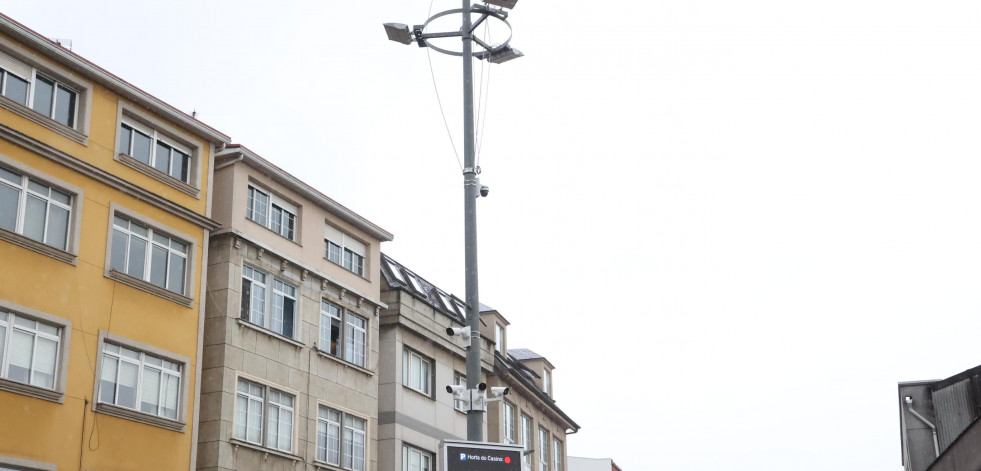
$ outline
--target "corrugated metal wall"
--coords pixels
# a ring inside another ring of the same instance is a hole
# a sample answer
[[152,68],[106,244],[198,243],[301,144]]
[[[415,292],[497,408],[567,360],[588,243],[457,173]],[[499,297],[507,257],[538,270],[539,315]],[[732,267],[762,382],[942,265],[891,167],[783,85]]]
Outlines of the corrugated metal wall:
[[971,384],[976,377],[971,377],[963,380],[933,392],[932,396],[937,420],[938,440],[941,453],[971,424],[975,416],[975,410]]

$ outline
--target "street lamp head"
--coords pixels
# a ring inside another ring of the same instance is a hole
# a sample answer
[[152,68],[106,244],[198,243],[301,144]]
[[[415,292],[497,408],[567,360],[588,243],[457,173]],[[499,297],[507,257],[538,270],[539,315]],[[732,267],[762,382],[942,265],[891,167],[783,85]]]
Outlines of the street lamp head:
[[489,62],[498,64],[525,56],[520,51],[509,46],[506,46],[499,50],[490,52],[486,57]]
[[407,25],[399,23],[384,23],[384,27],[389,39],[393,41],[402,43],[407,45],[412,43],[412,36]]
[[518,0],[484,0],[485,3],[498,6],[504,8],[513,9],[517,1]]

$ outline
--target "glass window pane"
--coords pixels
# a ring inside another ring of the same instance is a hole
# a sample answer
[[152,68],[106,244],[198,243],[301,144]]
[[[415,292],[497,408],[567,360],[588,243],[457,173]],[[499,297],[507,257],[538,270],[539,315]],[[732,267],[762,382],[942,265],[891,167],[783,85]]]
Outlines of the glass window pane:
[[180,380],[178,376],[172,375],[164,375],[165,380],[162,388],[163,397],[160,405],[161,409],[160,415],[175,420],[177,419],[179,398],[179,388]]
[[173,155],[170,175],[175,178],[188,183],[189,177],[189,156],[175,149],[173,151]]
[[110,268],[121,272],[125,271],[125,260],[127,249],[128,236],[118,229],[114,229],[113,232],[112,239],[110,263]]
[[127,269],[126,273],[132,276],[142,279],[145,273],[145,260],[147,245],[145,241],[136,237],[130,237],[130,243]]
[[184,281],[186,266],[186,258],[177,254],[171,253],[170,256],[170,265],[168,279],[167,289],[180,294],[184,294]]
[[18,186],[20,186],[22,182],[22,179],[20,175],[16,173],[0,167],[0,179],[6,180]]
[[8,378],[12,380],[27,383],[29,382],[30,374],[30,369],[33,359],[34,337],[33,335],[14,329],[10,337],[11,344],[8,353],[10,357],[8,368]]
[[51,110],[54,92],[54,83],[38,75],[34,85],[34,92],[33,109],[47,117],[51,117]]
[[57,90],[56,109],[53,117],[57,121],[70,127],[74,127],[76,100],[76,93],[58,86]]
[[103,359],[100,382],[99,401],[106,403],[115,403],[115,391],[118,366],[118,359],[108,355],[104,355]]
[[167,268],[168,250],[155,244],[152,246],[150,268],[150,282],[158,286],[165,287],[167,279]]
[[133,129],[133,147],[131,156],[143,163],[150,165],[150,158],[151,140],[149,136]]
[[36,181],[32,179],[28,179],[28,189],[33,192],[37,193],[43,196],[49,196],[49,192],[50,188],[46,185]]
[[46,219],[47,203],[45,201],[29,195],[26,200],[26,208],[23,226],[23,235],[37,241],[43,241],[45,223]]
[[169,174],[170,168],[170,147],[158,141],[156,147],[156,151],[154,157],[154,168],[166,174]]
[[[245,440],[246,438],[246,427],[248,403],[248,397],[239,393],[236,398],[236,405],[234,423],[234,438]],[[241,380],[239,382],[239,390],[241,391],[243,387]],[[246,385],[244,389],[248,389]]]
[[118,387],[118,395],[116,404],[125,407],[135,409],[137,406],[137,386],[139,370],[138,366],[132,363],[126,362],[120,362],[119,368]]
[[69,220],[69,211],[59,206],[51,205],[48,217],[48,221],[46,239],[47,244],[62,250],[66,250]]
[[34,372],[31,380],[31,384],[49,389],[53,389],[58,352],[58,342],[50,339],[39,337],[37,339],[36,354],[34,360]]
[[249,399],[248,414],[248,420],[247,441],[255,443],[259,443],[261,439],[261,422],[262,424],[261,402],[253,399]]
[[6,185],[0,184],[0,228],[10,231],[16,231],[16,221],[20,194],[20,190],[10,187]]
[[[6,335],[8,327],[4,325],[0,324],[0,365],[3,364],[6,339]],[[0,320],[4,320],[6,313],[0,313]]]
[[152,368],[144,367],[143,372],[140,410],[157,416],[161,382],[161,375],[160,371]]
[[6,88],[3,95],[20,104],[25,106],[27,105],[28,87],[28,81],[7,72],[6,77]]
[[147,227],[146,227],[135,222],[130,222],[130,231],[145,238],[149,238],[149,233]]
[[279,431],[278,420],[279,422],[279,408],[269,404],[267,409],[266,432],[266,444],[272,447],[277,447],[278,438],[277,435]]
[[122,123],[120,127],[119,144],[120,148],[120,152],[127,155],[131,155],[131,146],[132,132],[130,127]]
[[67,194],[52,188],[51,191],[51,199],[66,205],[69,205],[71,200],[71,196]]

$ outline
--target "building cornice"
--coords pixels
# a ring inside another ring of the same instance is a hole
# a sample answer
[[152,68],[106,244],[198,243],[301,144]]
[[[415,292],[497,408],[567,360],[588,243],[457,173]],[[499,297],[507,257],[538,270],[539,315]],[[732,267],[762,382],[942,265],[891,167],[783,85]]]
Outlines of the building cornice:
[[549,397],[542,392],[532,383],[527,379],[518,374],[513,373],[502,356],[496,352],[494,353],[496,369],[511,378],[514,378],[518,384],[541,404],[545,410],[558,419],[567,429],[572,429],[575,433],[580,429],[579,425],[572,420],[569,416],[556,405],[554,400]]

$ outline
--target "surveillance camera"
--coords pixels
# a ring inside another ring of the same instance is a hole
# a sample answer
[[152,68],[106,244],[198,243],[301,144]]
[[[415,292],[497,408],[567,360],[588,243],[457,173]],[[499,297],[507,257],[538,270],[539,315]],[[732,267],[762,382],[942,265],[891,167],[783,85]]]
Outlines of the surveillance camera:
[[907,405],[911,405],[913,402],[913,400],[911,396],[906,396],[905,399],[905,401]]
[[461,392],[465,390],[465,385],[447,385],[445,390],[449,393],[453,394],[459,392]]
[[489,186],[485,185],[481,185],[480,188],[480,196],[483,197],[487,197],[489,193]]
[[491,390],[492,394],[499,397],[508,395],[510,390],[509,387],[492,387]]
[[465,327],[459,328],[449,327],[446,330],[447,335],[451,336],[460,335],[464,341],[470,341],[471,335],[471,330],[469,326]]
[[479,383],[477,387],[478,390],[482,392],[486,390],[487,388],[487,387],[486,383]]

